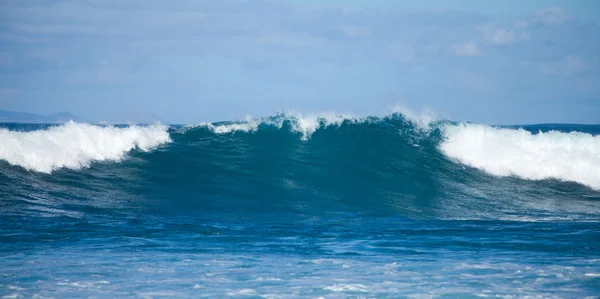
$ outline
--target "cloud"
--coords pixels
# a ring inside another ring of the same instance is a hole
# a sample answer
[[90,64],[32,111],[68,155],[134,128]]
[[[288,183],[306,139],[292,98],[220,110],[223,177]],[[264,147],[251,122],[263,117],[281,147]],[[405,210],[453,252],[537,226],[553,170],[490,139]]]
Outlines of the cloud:
[[565,11],[563,8],[557,7],[552,7],[550,8],[542,9],[535,12],[534,16],[537,21],[542,23],[546,25],[560,25],[564,23],[573,19],[573,16]]
[[522,41],[524,41],[530,39],[530,34],[527,32],[521,32],[519,35],[519,39]]
[[598,63],[597,57],[585,59],[578,55],[568,55],[562,60],[553,62],[543,63],[540,66],[540,71],[545,74],[550,75],[558,75],[569,76],[581,72],[593,69],[597,67]]
[[371,32],[368,30],[362,27],[354,26],[345,26],[342,28],[342,32],[347,36],[351,38],[356,38],[367,37],[371,36]]
[[320,37],[316,37],[305,33],[287,32],[279,32],[259,37],[255,40],[258,45],[274,46],[293,47],[311,47],[320,45],[324,43],[324,39]]
[[516,35],[513,31],[509,31],[502,29],[497,29],[489,34],[486,38],[489,41],[495,44],[509,44],[515,42],[517,39]]
[[457,56],[480,56],[481,54],[480,50],[476,44],[472,42],[469,42],[464,44],[454,45],[452,48]]
[[516,42],[529,39],[529,33],[523,29],[527,28],[526,27],[526,23],[520,23],[513,24],[513,28],[507,29],[501,27],[495,24],[485,24],[477,26],[477,31],[482,34],[484,39],[488,42],[497,45],[506,45],[516,43]]
[[[545,38],[556,38],[556,33],[564,31],[570,27],[564,26],[576,19],[562,8],[555,7],[536,10],[528,19],[512,21],[512,26],[508,24],[500,24],[492,22],[478,25],[476,29],[483,37],[485,41],[495,45],[508,45],[532,39],[532,35],[538,35]],[[570,24],[576,27],[578,25]],[[561,26],[564,28],[559,28]]]

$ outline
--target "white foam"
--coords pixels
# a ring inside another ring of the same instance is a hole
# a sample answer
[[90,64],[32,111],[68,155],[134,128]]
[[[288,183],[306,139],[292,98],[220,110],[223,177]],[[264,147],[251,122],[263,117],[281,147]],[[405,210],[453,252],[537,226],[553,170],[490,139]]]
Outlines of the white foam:
[[430,125],[438,120],[438,115],[434,110],[430,109],[423,109],[419,114],[410,109],[401,105],[396,105],[389,110],[393,114],[402,114],[406,120],[410,122],[418,128],[422,130],[430,130]]
[[600,136],[577,132],[564,133],[555,131],[544,133],[533,134],[522,129],[495,128],[490,126],[471,124],[447,125],[443,130],[446,139],[441,143],[440,148],[444,154],[462,163],[482,170],[493,175],[502,176],[515,176],[526,179],[539,180],[552,178],[560,180],[577,182],[600,191]]
[[254,295],[257,293],[254,289],[244,288],[246,289],[242,289],[235,292],[229,292],[228,294],[229,296],[244,295]]
[[316,114],[305,116],[296,112],[295,114],[291,115],[290,119],[294,120],[292,123],[292,130],[293,130],[302,134],[302,139],[306,140],[320,128],[325,128],[331,126],[341,126],[344,121],[356,122],[360,122],[365,121],[349,115],[330,113],[326,113],[315,115]]
[[320,128],[331,126],[339,126],[345,121],[358,121],[358,119],[349,115],[329,113],[315,114],[305,116],[300,113],[292,112],[286,112],[276,117],[258,118],[247,117],[243,120],[238,122],[221,124],[201,123],[194,127],[204,127],[210,130],[216,134],[227,134],[237,132],[253,132],[257,131],[260,125],[272,126],[281,129],[286,121],[290,122],[292,131],[302,134],[302,140],[306,140]]
[[146,127],[138,126],[130,126],[125,128],[107,127],[71,122],[44,130],[25,132],[12,131],[5,129],[0,129],[0,159],[7,161],[9,164],[21,166],[27,169],[47,173],[62,167],[76,169],[89,166],[92,161],[120,161],[126,153],[136,148],[144,151],[148,151],[163,143],[169,142],[170,138],[167,127],[163,125],[154,125]]
[[253,132],[257,130],[259,125],[260,125],[260,121],[256,120],[240,123],[218,124],[217,125],[209,123],[202,123],[198,125],[198,126],[207,128],[217,134],[225,134],[239,131],[246,132]]
[[258,131],[261,125],[274,127],[280,129],[283,127],[284,123],[289,122],[292,131],[301,134],[301,140],[308,140],[314,133],[320,129],[332,126],[341,126],[344,122],[359,123],[365,123],[373,120],[373,118],[380,120],[394,117],[398,114],[402,115],[406,121],[414,125],[416,129],[426,131],[432,128],[430,125],[438,120],[438,115],[432,110],[426,109],[419,113],[416,113],[409,109],[401,105],[397,105],[390,108],[386,113],[379,116],[367,117],[358,117],[348,114],[328,113],[305,114],[295,111],[284,111],[273,117],[252,118],[251,116],[245,116],[242,120],[228,123],[209,123],[203,122],[197,125],[184,127],[182,131],[184,133],[191,128],[202,127],[206,128],[216,134],[228,134],[238,132],[254,132]]
[[336,285],[328,286],[324,287],[325,290],[327,290],[335,292],[369,292],[369,288],[367,286],[360,284],[334,284]]

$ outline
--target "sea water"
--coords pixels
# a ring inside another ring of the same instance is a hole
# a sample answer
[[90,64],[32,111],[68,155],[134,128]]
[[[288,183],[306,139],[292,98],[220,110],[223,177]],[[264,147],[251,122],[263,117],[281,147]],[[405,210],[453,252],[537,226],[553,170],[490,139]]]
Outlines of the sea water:
[[399,113],[384,116],[359,118],[341,115],[295,116],[286,113],[264,118],[189,126],[146,125],[104,126],[71,122],[59,125],[0,124],[0,298],[72,298],[93,297],[175,298],[180,297],[303,298],[493,297],[514,298],[597,298],[600,288],[600,126],[548,125],[503,127],[425,119]]

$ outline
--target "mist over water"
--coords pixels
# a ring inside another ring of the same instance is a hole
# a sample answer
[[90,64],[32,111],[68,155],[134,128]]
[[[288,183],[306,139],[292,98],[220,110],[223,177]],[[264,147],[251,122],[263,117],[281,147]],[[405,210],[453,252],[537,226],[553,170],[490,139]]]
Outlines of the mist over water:
[[100,126],[71,122],[61,125],[0,125],[0,276],[0,295],[65,297],[74,296],[126,297],[229,296],[334,298],[352,296],[385,297],[439,295],[578,297],[592,296],[600,291],[600,126],[565,126],[550,129],[546,125],[514,128],[458,123],[403,112],[383,116],[359,117],[331,114],[309,117],[284,113],[270,117],[190,126]]

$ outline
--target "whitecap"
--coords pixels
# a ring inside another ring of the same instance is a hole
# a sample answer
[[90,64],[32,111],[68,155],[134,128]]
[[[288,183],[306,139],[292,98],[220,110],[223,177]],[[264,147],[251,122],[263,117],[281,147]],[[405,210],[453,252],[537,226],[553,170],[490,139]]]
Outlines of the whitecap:
[[522,129],[499,128],[483,125],[462,123],[462,124],[445,126],[443,130],[446,139],[440,144],[441,151],[447,156],[459,162],[497,176],[513,176],[533,180],[553,179],[576,182],[600,191],[600,136],[595,136],[586,133],[576,132],[565,133],[556,131],[534,134]]
[[59,168],[78,169],[89,166],[92,161],[120,161],[130,151],[136,148],[144,151],[148,151],[163,143],[170,142],[170,138],[167,126],[162,125],[142,126],[130,126],[123,128],[76,123],[72,121],[61,125],[42,130],[23,132],[0,129],[0,159],[7,161],[10,165],[17,165],[26,169],[46,173],[50,173]]

